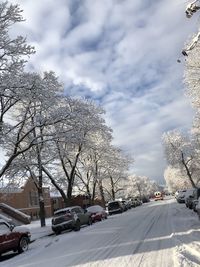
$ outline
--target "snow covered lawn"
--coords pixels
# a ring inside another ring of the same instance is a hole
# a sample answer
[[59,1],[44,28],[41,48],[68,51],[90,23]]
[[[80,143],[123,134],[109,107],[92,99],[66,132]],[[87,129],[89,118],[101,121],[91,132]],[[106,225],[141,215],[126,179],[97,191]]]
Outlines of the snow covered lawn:
[[[125,267],[153,267],[173,267],[200,266],[200,223],[196,214],[192,211],[186,208],[184,204],[177,204],[174,199],[155,202],[151,202],[118,215],[111,216],[106,220],[92,225],[88,227],[82,227],[81,232],[65,232],[58,236],[53,235],[48,236],[51,232],[51,220],[47,221],[47,226],[41,229],[38,222],[31,224],[30,228],[33,238],[38,238],[35,242],[31,243],[29,251],[0,263],[0,266],[5,267],[17,266],[24,267],[32,266],[53,267],[79,266],[84,267],[100,267],[104,266]],[[40,238],[45,235],[46,237]]]
[[51,218],[47,218],[49,219],[46,219],[46,225],[45,227],[41,227],[40,225],[40,221],[34,221],[30,224],[25,226],[27,227],[25,228],[28,228],[30,230],[31,234],[31,241],[35,241],[36,239],[41,238],[47,236],[54,233],[52,232],[51,227]]

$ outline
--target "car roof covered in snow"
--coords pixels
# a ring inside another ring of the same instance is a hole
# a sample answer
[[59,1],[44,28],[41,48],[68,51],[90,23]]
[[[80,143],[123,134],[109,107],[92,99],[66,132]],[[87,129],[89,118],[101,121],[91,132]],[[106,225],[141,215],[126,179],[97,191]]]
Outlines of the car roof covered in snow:
[[72,207],[68,207],[61,209],[60,209],[54,212],[54,216],[55,215],[58,213],[62,212],[69,211],[74,208],[82,208],[79,206],[70,206]]

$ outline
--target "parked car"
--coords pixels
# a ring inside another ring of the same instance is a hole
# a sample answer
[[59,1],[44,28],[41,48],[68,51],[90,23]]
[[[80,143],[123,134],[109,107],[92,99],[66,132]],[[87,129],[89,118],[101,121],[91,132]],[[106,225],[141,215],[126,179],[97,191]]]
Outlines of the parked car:
[[128,205],[126,201],[125,200],[121,200],[123,201],[120,201],[122,205],[123,209],[123,211],[127,211],[128,209]]
[[135,204],[137,206],[138,206],[142,205],[142,201],[137,197],[138,198],[134,198]]
[[195,188],[194,193],[194,198],[192,202],[192,207],[193,211],[195,211],[196,213],[196,210],[197,212],[196,207],[198,203],[198,199],[200,196],[200,188]]
[[99,221],[101,221],[103,219],[107,219],[107,214],[104,208],[99,205],[93,205],[95,206],[91,206],[87,208],[87,212],[89,212],[91,214],[92,222]]
[[193,188],[189,189],[187,189],[185,195],[185,203],[186,207],[189,207],[187,208],[192,209],[193,204],[194,196],[195,189]]
[[88,212],[83,210],[80,206],[72,206],[74,207],[70,207],[58,210],[55,212],[52,221],[52,229],[55,234],[59,234],[63,231],[69,229],[71,229],[75,231],[79,231],[81,227],[81,225],[91,225],[92,223],[91,213]]
[[174,194],[175,198],[177,199],[177,198],[179,194],[180,193],[185,190],[181,189],[179,190],[177,190]]
[[179,190],[178,194],[176,195],[176,199],[178,203],[185,203],[185,197],[186,189],[184,190]]
[[130,200],[126,200],[126,204],[128,209],[131,209],[132,208],[131,203],[131,201]]
[[136,204],[133,198],[129,199],[129,200],[131,207],[132,208],[136,207]]
[[150,202],[150,200],[148,196],[143,196],[142,199],[142,203],[146,203]]
[[200,221],[200,198],[199,196],[198,201],[196,206],[196,210]]
[[178,195],[181,190],[177,190],[174,194],[175,198],[176,198],[176,200]]
[[18,253],[24,252],[24,251],[28,250],[28,246],[30,241],[31,235],[28,229],[24,228],[16,227],[12,224],[10,224],[4,220],[0,220],[0,255],[9,251],[14,251],[14,252],[18,251]]
[[110,215],[118,213],[122,213],[124,209],[121,202],[119,201],[110,201],[112,202],[108,202],[108,211],[109,215]]

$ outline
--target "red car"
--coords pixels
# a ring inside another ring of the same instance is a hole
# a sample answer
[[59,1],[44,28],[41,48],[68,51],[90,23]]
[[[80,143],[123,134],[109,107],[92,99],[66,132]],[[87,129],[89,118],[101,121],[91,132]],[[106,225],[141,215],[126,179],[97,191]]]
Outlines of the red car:
[[97,221],[101,221],[103,219],[107,219],[107,214],[105,210],[105,209],[98,205],[93,205],[95,206],[91,206],[87,208],[87,213],[88,211],[91,215],[92,220],[93,222]]
[[16,228],[12,225],[8,224],[6,221],[2,220],[0,220],[0,255],[3,253],[10,251],[17,251],[20,253],[25,251],[28,249],[28,245],[30,241],[30,236],[31,238],[30,232],[27,230],[22,228],[17,229],[17,226]]

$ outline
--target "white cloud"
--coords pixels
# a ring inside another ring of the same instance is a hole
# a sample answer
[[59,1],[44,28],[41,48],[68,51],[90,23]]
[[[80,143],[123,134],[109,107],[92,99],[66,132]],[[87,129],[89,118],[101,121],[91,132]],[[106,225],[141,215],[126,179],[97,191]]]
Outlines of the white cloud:
[[108,123],[114,130],[115,144],[119,145],[134,155],[135,159],[135,171],[139,174],[144,174],[153,178],[162,179],[164,163],[161,141],[163,131],[177,127],[186,129],[191,124],[192,116],[192,111],[189,104],[183,94],[182,86],[183,65],[176,62],[180,55],[183,46],[188,37],[196,28],[198,16],[190,20],[185,18],[184,10],[186,3],[181,0],[159,0],[155,1],[127,0],[92,0],[63,0],[46,0],[42,1],[18,0],[24,11],[25,22],[14,31],[27,35],[27,39],[36,47],[37,53],[30,59],[30,65],[39,71],[52,69],[59,75],[66,86],[70,85],[70,91],[74,94],[86,95],[101,101],[107,112],[106,118]]

